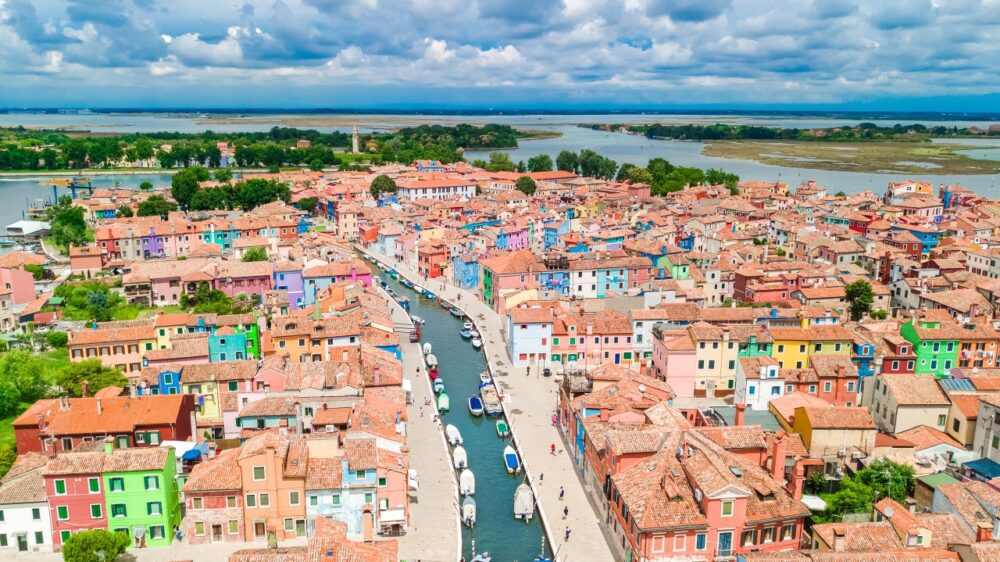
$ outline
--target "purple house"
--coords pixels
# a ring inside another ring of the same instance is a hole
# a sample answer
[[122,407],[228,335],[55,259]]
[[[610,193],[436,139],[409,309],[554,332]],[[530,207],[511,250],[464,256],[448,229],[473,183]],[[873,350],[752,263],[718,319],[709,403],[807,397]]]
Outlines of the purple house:
[[149,234],[141,237],[141,245],[144,258],[160,258],[164,257],[164,238],[162,235],[158,236],[155,232],[154,226],[149,228]]
[[301,264],[294,262],[287,261],[276,264],[274,275],[274,288],[278,290],[283,290],[287,292],[290,310],[300,310],[305,303],[305,298],[303,289],[304,285]]

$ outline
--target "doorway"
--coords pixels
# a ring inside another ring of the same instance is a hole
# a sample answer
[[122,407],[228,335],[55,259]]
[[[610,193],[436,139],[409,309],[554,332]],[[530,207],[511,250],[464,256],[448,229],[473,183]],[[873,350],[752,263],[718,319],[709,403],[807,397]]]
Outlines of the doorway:
[[223,537],[223,532],[221,524],[213,524],[211,528],[211,534],[212,542],[221,542]]
[[255,521],[253,526],[254,530],[254,538],[258,539],[266,537],[266,533],[265,524],[263,521]]
[[720,532],[718,536],[718,550],[717,554],[723,557],[732,555],[732,540],[733,534],[731,530],[726,532]]
[[23,533],[20,534],[17,534],[16,538],[17,542],[17,547],[19,552],[28,552],[28,542],[27,535]]

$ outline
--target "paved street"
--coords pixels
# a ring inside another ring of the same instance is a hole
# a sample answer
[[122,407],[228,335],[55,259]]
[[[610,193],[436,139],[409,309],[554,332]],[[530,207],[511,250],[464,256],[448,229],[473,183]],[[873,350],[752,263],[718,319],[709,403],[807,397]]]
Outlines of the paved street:
[[[503,320],[472,294],[437,280],[430,280],[426,285],[441,298],[463,309],[473,321],[484,338],[484,347],[493,373],[507,373],[497,377],[503,392],[509,420],[529,477],[538,497],[550,545],[562,562],[615,560],[599,519],[590,504],[581,481],[577,476],[560,434],[550,421],[556,408],[557,398],[556,382],[541,376],[539,369],[533,369],[529,377],[524,368],[514,368],[510,365],[503,337]],[[390,265],[418,285],[426,284],[411,269],[389,261]],[[560,502],[558,495],[560,485],[565,487],[565,498]],[[557,444],[558,455],[550,455],[550,445]],[[563,539],[567,526],[572,531],[568,542]],[[565,506],[569,506],[569,516],[564,521],[562,513]]]
[[[408,533],[399,539],[399,558],[406,561],[453,562],[459,559],[460,545],[459,513],[456,482],[444,435],[438,424],[433,422],[434,408],[424,406],[424,399],[434,397],[428,378],[425,374],[420,344],[409,342],[407,333],[401,333],[401,343],[405,378],[412,382],[414,403],[408,407],[407,444],[410,450],[410,466],[417,471],[420,481],[418,496],[411,501],[411,527]],[[397,326],[410,323],[408,314],[397,305],[391,305],[393,322]],[[419,365],[420,374],[415,373]]]

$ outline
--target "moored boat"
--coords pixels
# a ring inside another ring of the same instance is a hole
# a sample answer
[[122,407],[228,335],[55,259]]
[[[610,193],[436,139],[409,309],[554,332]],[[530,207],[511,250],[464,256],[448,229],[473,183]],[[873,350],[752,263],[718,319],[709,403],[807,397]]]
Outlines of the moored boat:
[[488,371],[484,371],[480,373],[480,377],[481,383],[490,383],[492,382],[492,378]]
[[450,411],[450,399],[447,393],[442,392],[438,397],[437,402],[439,412],[446,412]]
[[433,354],[428,354],[426,357],[426,362],[428,366],[434,367],[438,365],[438,361],[435,355]]
[[469,409],[471,414],[475,416],[479,416],[483,414],[484,410],[483,402],[479,396],[474,395],[469,397],[468,402]]
[[[421,325],[425,324],[425,320],[420,317],[416,315],[411,315],[411,319],[414,324],[421,324]],[[425,352],[426,355],[429,352]]]
[[430,355],[432,350],[432,346],[431,343],[427,342],[422,345],[424,355],[426,356]]
[[459,478],[460,488],[460,494],[463,496],[475,495],[475,478],[473,472],[467,468],[462,470]]
[[465,339],[470,339],[472,336],[472,332],[467,330],[464,330],[460,331],[460,336]]
[[435,294],[431,291],[426,289],[424,291],[424,296],[429,300],[434,300],[437,298]]
[[514,499],[514,516],[518,519],[523,519],[526,523],[530,521],[533,516],[534,508],[534,497],[531,489],[525,481],[516,488]]
[[492,383],[482,383],[480,386],[480,396],[483,401],[485,413],[489,416],[497,416],[502,415],[503,411],[498,391]]
[[473,338],[471,342],[472,346],[476,349],[480,349],[482,346],[482,340],[478,338]]
[[476,519],[476,502],[470,497],[466,497],[462,503],[462,516],[463,524],[471,528],[475,527]]
[[406,287],[410,289],[411,289],[415,288],[412,282],[405,278],[401,279],[401,284]]
[[458,308],[456,307],[451,307],[450,309],[450,313],[454,316],[460,318],[464,317],[464,312]]
[[504,419],[497,419],[496,422],[496,430],[498,437],[502,438],[506,438],[510,436],[510,431],[508,425]]
[[428,374],[432,381],[436,379],[439,375],[439,371],[437,366],[432,366],[428,368]]
[[436,394],[440,394],[444,393],[445,389],[444,381],[442,377],[436,377],[433,382],[433,389]]
[[468,331],[471,333],[474,329],[474,325],[471,321],[467,321],[463,323],[463,330]]
[[456,469],[462,469],[468,467],[468,460],[467,453],[462,446],[456,446],[452,452],[453,456],[453,464]]
[[391,269],[389,272],[390,277],[395,280],[399,280],[399,274],[395,269]]
[[460,432],[457,427],[451,424],[448,424],[445,429],[447,438],[449,443],[454,446],[461,445],[463,444],[463,440]]
[[503,455],[504,464],[508,473],[513,474],[519,472],[521,469],[521,465],[519,457],[516,451],[511,445],[507,445],[504,450]]

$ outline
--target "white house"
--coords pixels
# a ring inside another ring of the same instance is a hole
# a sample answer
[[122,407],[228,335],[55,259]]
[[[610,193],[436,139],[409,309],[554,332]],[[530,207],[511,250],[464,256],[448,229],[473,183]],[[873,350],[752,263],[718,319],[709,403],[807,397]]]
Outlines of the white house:
[[784,381],[780,374],[780,366],[778,360],[765,356],[757,357],[742,357],[737,363],[734,402],[738,404],[745,404],[753,410],[766,411],[770,400],[782,396],[784,391]]
[[476,193],[476,184],[468,179],[447,177],[439,179],[428,179],[406,180],[397,183],[397,193],[400,199],[410,200],[425,199],[444,200],[462,198],[471,199]]
[[52,529],[43,475],[48,459],[43,455],[30,453],[19,458],[0,486],[0,551],[12,555],[19,552],[53,552]]
[[553,326],[555,320],[554,311],[547,307],[535,307],[525,308],[520,307],[512,309],[508,314],[507,339],[510,356],[514,365],[520,367],[531,365],[537,365],[544,366],[549,364],[551,353],[551,345]]

